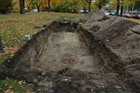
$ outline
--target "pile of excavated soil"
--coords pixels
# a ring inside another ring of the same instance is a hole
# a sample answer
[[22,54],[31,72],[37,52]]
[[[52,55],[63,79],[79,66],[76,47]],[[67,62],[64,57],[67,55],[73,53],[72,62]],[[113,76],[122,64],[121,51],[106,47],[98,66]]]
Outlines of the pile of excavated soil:
[[[140,45],[139,37],[140,38],[139,34],[134,33],[131,29],[139,24],[129,21],[121,19],[123,18],[115,17],[109,18],[105,16],[105,14],[101,11],[92,11],[80,20],[79,23],[74,23],[70,21],[55,21],[49,26],[44,30],[38,33],[24,46],[11,58],[6,60],[4,63],[5,67],[0,71],[0,78],[3,79],[7,76],[16,79],[25,79],[28,83],[32,83],[36,86],[35,90],[42,93],[46,92],[51,93],[94,93],[103,92],[110,93],[114,92],[125,93],[132,92],[136,93],[140,92],[140,82],[138,78],[140,77],[139,66],[139,62],[140,58],[139,57],[140,53],[139,49]],[[100,16],[96,15],[100,13]]]
[[[123,18],[117,17],[111,17],[110,19],[104,20],[103,19],[99,21],[100,20],[92,21],[92,19],[87,19],[87,21],[81,21],[80,24],[79,29],[80,31],[83,30],[84,34],[92,34],[91,38],[89,38],[93,40],[88,40],[87,38],[83,38],[87,41],[88,41],[87,45],[88,45],[94,50],[95,54],[99,56],[99,58],[102,57],[104,65],[110,70],[114,70],[119,72],[124,71],[123,75],[125,76],[125,81],[123,82],[129,82],[131,87],[138,88],[138,91],[140,91],[140,80],[137,78],[140,78],[140,56],[139,46],[140,48],[140,36],[138,28],[139,28],[139,24],[131,21],[125,20]],[[96,42],[96,43],[89,45],[89,43],[94,43],[92,42]],[[135,85],[134,86],[131,82],[134,81]],[[94,16],[94,14],[89,14],[92,16]],[[86,32],[87,30],[88,32],[88,33]],[[98,45],[97,43],[98,41]]]

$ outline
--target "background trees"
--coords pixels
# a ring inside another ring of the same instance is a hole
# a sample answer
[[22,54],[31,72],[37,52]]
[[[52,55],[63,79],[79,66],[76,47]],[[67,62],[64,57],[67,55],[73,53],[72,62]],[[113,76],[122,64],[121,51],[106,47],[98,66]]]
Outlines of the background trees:
[[34,4],[33,1],[34,0],[26,0],[25,5],[27,7],[27,11],[30,12],[30,10],[33,4]]
[[43,3],[43,0],[33,0],[33,4],[35,4],[38,11],[39,12],[40,12],[40,8]]
[[[136,3],[140,4],[139,3],[140,1],[140,0],[111,0],[111,2],[112,2],[115,7],[116,5],[116,10],[115,8],[116,12],[116,15],[118,15],[122,16],[122,14],[125,8],[125,11],[129,12],[127,11],[131,10],[133,13],[133,11],[135,8],[134,4],[136,4],[137,5]],[[137,8],[138,10],[139,8],[140,6],[139,4],[138,6]],[[130,7],[130,8],[129,9],[129,7]]]
[[96,6],[97,4],[98,8],[99,9],[100,9],[108,3],[109,3],[110,0],[96,0],[95,3]]
[[48,4],[48,12],[52,11],[51,10],[51,5],[50,4],[51,0],[47,0]]
[[59,4],[57,4],[53,7],[53,11],[58,12],[78,12],[78,10],[82,7],[81,3],[82,4],[81,0],[64,0],[60,2],[57,3]]
[[1,14],[5,14],[11,11],[12,9],[12,0],[0,0],[0,12]]
[[56,12],[79,12],[79,10],[83,10],[84,12],[88,10],[97,9],[97,8],[100,9],[108,3],[110,3],[111,7],[110,5],[109,9],[117,10],[116,14],[119,15],[121,14],[119,13],[123,13],[119,11],[122,10],[123,12],[124,8],[126,10],[130,10],[139,9],[140,5],[140,0],[0,0],[0,13],[4,13],[3,14],[10,12],[13,9],[17,11],[22,10],[23,12],[24,8],[25,7],[20,8],[19,2],[21,5],[21,1],[25,1],[25,5],[26,11],[30,12],[30,10],[36,9],[39,11],[37,12],[42,11],[46,11],[50,12],[52,10]]
[[91,9],[91,6],[92,0],[85,0],[88,4],[88,10],[90,13]]
[[52,3],[51,3],[52,1],[54,5],[57,1],[58,0],[26,0],[26,6],[28,9],[29,12],[32,8],[33,9],[37,8],[38,12],[42,11],[40,10],[45,10],[50,12]]

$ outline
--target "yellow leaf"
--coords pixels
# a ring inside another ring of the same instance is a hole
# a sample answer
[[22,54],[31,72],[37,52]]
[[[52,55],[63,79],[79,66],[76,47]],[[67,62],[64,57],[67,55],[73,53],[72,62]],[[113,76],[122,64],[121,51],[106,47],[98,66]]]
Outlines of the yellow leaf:
[[115,88],[117,89],[121,88],[121,86],[116,85]]
[[7,84],[6,82],[5,86],[9,85]]
[[8,90],[4,91],[4,93],[12,93],[14,92],[10,89],[6,89]]
[[18,84],[21,85],[22,85],[23,81],[19,81]]
[[14,87],[10,86],[9,86],[10,89]]
[[1,86],[0,89],[1,90],[2,90]]

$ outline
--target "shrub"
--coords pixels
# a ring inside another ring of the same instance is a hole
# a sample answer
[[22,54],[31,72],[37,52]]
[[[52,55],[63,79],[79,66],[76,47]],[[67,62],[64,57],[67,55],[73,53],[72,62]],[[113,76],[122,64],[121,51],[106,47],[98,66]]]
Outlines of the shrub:
[[58,12],[71,12],[69,11],[73,10],[73,12],[78,12],[79,8],[77,4],[78,3],[75,3],[67,0],[63,2],[59,2],[61,3],[55,5],[52,9],[53,11]]
[[12,9],[12,0],[0,0],[0,13],[3,14],[9,13]]

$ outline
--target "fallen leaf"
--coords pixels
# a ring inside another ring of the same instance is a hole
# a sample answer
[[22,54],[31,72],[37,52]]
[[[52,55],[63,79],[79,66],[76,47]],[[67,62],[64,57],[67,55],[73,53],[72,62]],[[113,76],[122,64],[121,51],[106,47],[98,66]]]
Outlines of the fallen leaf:
[[18,84],[21,85],[23,84],[23,81],[19,81]]
[[7,84],[6,82],[5,86],[9,85]]
[[11,55],[11,59],[14,55],[14,54],[13,52]]
[[0,89],[1,90],[2,90],[1,86]]
[[4,91],[4,93],[12,93],[14,92],[10,89],[6,89],[8,90]]
[[120,87],[122,86],[117,86],[116,84],[115,88],[118,89],[122,88]]
[[10,86],[9,86],[10,89],[14,87]]
[[26,93],[30,93],[30,90],[28,89],[27,88]]

